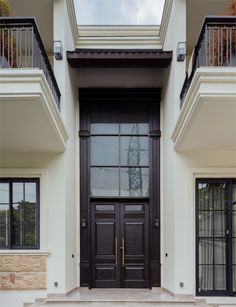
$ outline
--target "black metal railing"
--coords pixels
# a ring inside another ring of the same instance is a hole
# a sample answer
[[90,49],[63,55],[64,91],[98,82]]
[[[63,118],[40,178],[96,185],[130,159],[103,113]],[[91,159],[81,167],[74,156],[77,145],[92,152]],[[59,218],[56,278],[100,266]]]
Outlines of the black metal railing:
[[205,66],[212,67],[232,66],[236,66],[236,16],[209,16],[205,18],[202,29],[200,33],[198,41],[196,46],[193,52],[192,65],[192,69],[190,75],[186,74],[186,78],[180,95],[181,107],[190,85],[194,75],[197,68]]
[[59,110],[60,110],[60,99],[61,95],[50,63],[42,41],[34,17],[28,17],[24,18],[18,17],[0,17],[0,68],[37,68],[42,69],[52,93],[54,97]]

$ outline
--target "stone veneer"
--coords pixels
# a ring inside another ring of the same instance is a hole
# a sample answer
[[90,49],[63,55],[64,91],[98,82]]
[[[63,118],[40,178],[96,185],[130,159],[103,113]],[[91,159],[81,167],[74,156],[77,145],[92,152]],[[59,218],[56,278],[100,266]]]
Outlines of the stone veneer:
[[0,255],[0,290],[12,290],[41,289],[46,289],[46,256],[38,255]]

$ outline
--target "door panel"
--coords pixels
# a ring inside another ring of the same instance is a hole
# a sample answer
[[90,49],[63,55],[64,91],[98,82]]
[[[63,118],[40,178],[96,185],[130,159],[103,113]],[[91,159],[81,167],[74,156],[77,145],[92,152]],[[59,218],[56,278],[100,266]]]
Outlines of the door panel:
[[119,203],[109,204],[96,202],[91,204],[92,240],[92,262],[93,268],[92,287],[115,287],[144,288],[149,286],[148,259],[149,261],[148,248],[148,205],[144,203],[139,204],[135,203],[123,204]]
[[121,236],[124,241],[122,248],[123,255],[122,260],[122,278],[121,282],[123,287],[128,288],[144,288],[149,286],[148,277],[148,263],[149,259],[148,250],[148,215],[147,204],[123,204],[121,207],[121,214],[120,218],[121,222]]
[[93,274],[92,283],[93,287],[119,287],[119,273],[117,260],[118,243],[117,239],[118,235],[118,226],[119,218],[116,204],[100,204],[94,203],[91,205],[91,209],[92,214],[91,218],[92,226],[92,256]]

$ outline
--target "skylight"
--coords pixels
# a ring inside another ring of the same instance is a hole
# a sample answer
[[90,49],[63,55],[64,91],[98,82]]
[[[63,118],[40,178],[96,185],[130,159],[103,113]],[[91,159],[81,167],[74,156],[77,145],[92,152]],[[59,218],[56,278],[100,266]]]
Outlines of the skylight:
[[77,23],[80,25],[160,25],[165,0],[74,0],[75,9],[77,18]]

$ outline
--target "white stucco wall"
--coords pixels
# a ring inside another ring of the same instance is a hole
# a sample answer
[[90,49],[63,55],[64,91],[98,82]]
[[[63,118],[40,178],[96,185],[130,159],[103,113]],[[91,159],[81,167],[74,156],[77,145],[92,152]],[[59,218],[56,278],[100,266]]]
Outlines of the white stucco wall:
[[[170,70],[165,72],[162,101],[163,116],[162,131],[163,129],[162,148],[162,161],[163,165],[162,184],[162,203],[161,207],[162,211],[162,257],[163,261],[162,268],[162,286],[167,289],[175,293],[189,293],[188,285],[185,282],[184,276],[186,259],[186,254],[184,255],[179,248],[179,240],[182,241],[184,236],[180,228],[179,213],[181,217],[181,214],[176,204],[176,199],[178,196],[178,185],[180,184],[177,171],[178,167],[171,137],[179,110],[179,96],[185,76],[185,62],[177,62],[176,57],[176,50],[178,42],[186,41],[185,32],[185,25],[186,21],[185,10],[185,1],[179,0],[174,0],[173,5],[164,46],[164,50],[173,50],[173,58]],[[184,282],[185,288],[179,288],[179,282]]]
[[[195,295],[195,285],[196,281],[195,272],[195,178],[200,177],[236,177],[235,169],[236,165],[236,151],[198,151],[183,153],[178,153],[174,151],[174,144],[171,140],[171,136],[174,130],[175,125],[179,115],[179,107],[180,101],[179,97],[185,76],[185,62],[176,62],[176,53],[177,43],[186,40],[186,16],[185,1],[179,0],[175,0],[173,6],[164,47],[165,50],[173,50],[173,59],[170,71],[165,73],[163,98],[162,103],[163,114],[162,162],[163,169],[162,174],[162,255],[163,262],[162,273],[163,287],[177,294],[184,294]],[[214,302],[224,302],[224,298],[215,298]],[[180,282],[184,282],[184,286],[180,288]],[[164,256],[168,252],[168,257]],[[233,298],[231,302],[236,301]]]
[[[58,0],[54,2],[54,40],[61,40],[63,47],[64,53],[62,62],[54,60],[54,71],[61,94],[61,114],[69,136],[66,151],[60,154],[33,152],[17,152],[5,153],[1,152],[0,159],[0,175],[6,174],[12,177],[16,176],[21,177],[35,176],[40,177],[41,194],[40,215],[40,251],[44,251],[48,252],[47,263],[47,274],[46,279],[47,285],[47,289],[38,291],[33,290],[29,291],[1,291],[0,295],[1,307],[22,307],[23,302],[34,302],[34,298],[39,298],[46,297],[47,294],[64,294],[73,289],[78,285],[77,280],[77,270],[79,266],[79,259],[76,250],[77,245],[76,240],[79,236],[76,231],[76,191],[79,189],[76,181],[76,142],[77,138],[76,123],[76,114],[75,109],[78,105],[77,98],[77,89],[74,83],[74,73],[68,65],[65,51],[74,49],[74,45],[69,21],[67,11],[66,0]],[[58,282],[57,288],[53,283]]]
[[76,114],[75,110],[78,104],[77,97],[77,89],[75,85],[74,71],[68,65],[66,51],[69,50],[74,50],[75,46],[74,45],[71,28],[67,11],[66,1],[54,1],[54,39],[62,42],[64,52],[62,61],[58,61],[54,60],[54,70],[62,95],[62,112],[69,137],[67,144],[67,149],[65,153],[65,169],[64,174],[65,186],[65,202],[64,204],[65,214],[64,218],[65,222],[65,250],[63,251],[65,254],[65,261],[63,265],[65,272],[65,282],[64,293],[69,292],[77,286],[77,276],[76,272],[79,267],[79,261],[78,254],[76,251],[76,246],[79,235],[77,232],[76,223],[79,223],[75,216],[76,208],[76,192],[79,188],[76,178],[76,144],[78,135],[76,131]]

